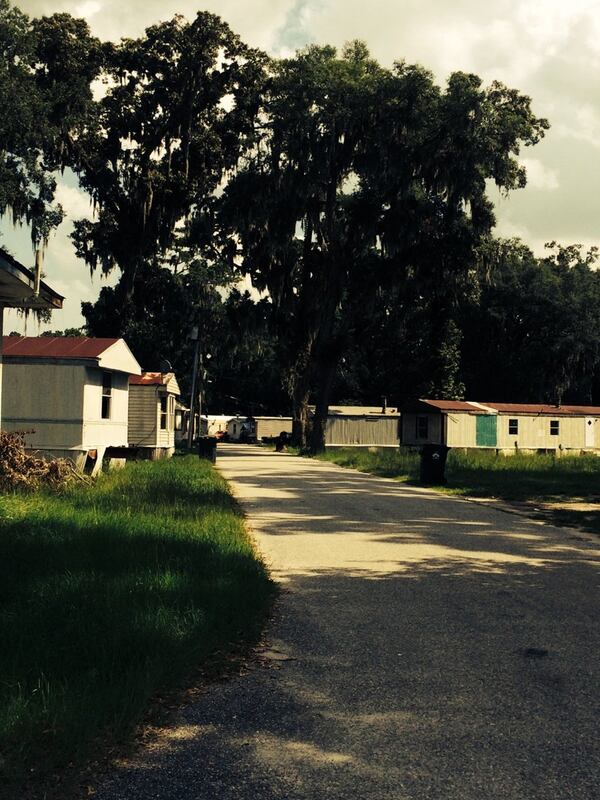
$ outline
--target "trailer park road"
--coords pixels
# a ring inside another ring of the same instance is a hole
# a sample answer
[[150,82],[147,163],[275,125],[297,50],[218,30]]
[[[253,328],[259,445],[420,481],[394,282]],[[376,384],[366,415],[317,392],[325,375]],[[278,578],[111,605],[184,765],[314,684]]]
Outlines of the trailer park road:
[[559,800],[600,798],[600,585],[600,542],[498,510],[315,461],[241,445],[219,445],[217,465],[242,503],[261,552],[282,588],[262,658],[249,673],[216,685],[178,713],[169,736],[119,767],[97,788],[96,800],[135,798],[170,800],[355,800]]

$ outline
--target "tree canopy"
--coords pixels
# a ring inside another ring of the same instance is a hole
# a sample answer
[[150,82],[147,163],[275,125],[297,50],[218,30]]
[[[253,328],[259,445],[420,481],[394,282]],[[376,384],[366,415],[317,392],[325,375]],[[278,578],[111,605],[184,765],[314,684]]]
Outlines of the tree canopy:
[[516,159],[522,145],[536,144],[549,124],[533,115],[528,98],[495,82],[486,90],[477,76],[454,73],[443,91],[424,68],[399,63],[391,70],[377,65],[361,42],[354,42],[339,55],[333,47],[314,47],[275,64],[261,104],[261,137],[226,187],[216,225],[225,238],[224,252],[235,253],[241,269],[259,290],[267,290],[272,300],[275,330],[285,340],[287,382],[294,409],[296,439],[305,445],[309,398],[314,391],[316,409],[312,449],[322,446],[330,392],[354,314],[378,299],[378,294],[400,284],[412,287],[414,298],[428,294],[438,329],[432,328],[432,345],[439,347],[451,325],[447,312],[475,268],[478,244],[494,225],[493,207],[486,194],[486,180],[491,179],[505,192],[525,185],[525,172]]
[[104,64],[105,94],[96,103],[84,136],[69,141],[70,151],[83,188],[91,195],[98,215],[94,221],[77,221],[73,237],[77,251],[93,271],[99,266],[105,274],[116,267],[120,272],[126,300],[132,297],[138,270],[150,263],[157,263],[173,244],[177,226],[189,215],[192,207],[217,191],[226,171],[235,167],[244,138],[250,133],[258,101],[265,56],[247,47],[216,15],[200,12],[190,24],[182,16],[148,28],[144,36],[136,40],[126,39],[108,49]]
[[46,243],[50,232],[63,219],[63,210],[54,201],[57,172],[70,164],[65,142],[79,137],[85,126],[92,103],[91,83],[99,72],[102,49],[99,42],[91,36],[86,22],[63,14],[32,20],[6,0],[0,0],[0,217],[9,213],[15,223],[25,222],[31,226],[32,243],[35,249]]

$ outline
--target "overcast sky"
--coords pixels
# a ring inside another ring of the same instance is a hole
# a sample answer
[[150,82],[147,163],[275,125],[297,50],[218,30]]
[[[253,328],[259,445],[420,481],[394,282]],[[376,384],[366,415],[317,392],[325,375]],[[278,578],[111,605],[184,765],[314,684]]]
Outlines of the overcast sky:
[[[552,127],[542,142],[533,148],[525,148],[521,155],[528,172],[528,186],[504,200],[495,195],[499,235],[520,237],[541,255],[544,243],[554,239],[564,243],[600,244],[600,0],[452,0],[305,0],[206,0],[201,4],[184,0],[22,0],[18,5],[32,16],[62,11],[87,18],[94,34],[110,39],[141,34],[146,26],[180,13],[192,18],[199,8],[217,13],[248,43],[276,55],[287,54],[311,42],[341,45],[356,37],[366,41],[373,55],[385,66],[399,59],[422,64],[431,70],[442,85],[453,70],[474,71],[487,82],[496,79],[531,96],[535,115],[548,117]],[[76,260],[67,236],[70,226],[67,220],[50,242],[45,267],[48,282],[67,297],[64,312],[55,312],[52,328],[81,325],[80,301],[95,299],[102,284],[98,276],[92,281],[84,264]],[[15,231],[5,221],[0,228],[5,233],[3,241],[22,262],[29,266],[33,260],[27,230]],[[71,219],[90,213],[86,198],[73,186],[59,186],[58,198]],[[12,311],[5,328],[21,329]],[[29,321],[28,333],[35,335],[34,324]]]

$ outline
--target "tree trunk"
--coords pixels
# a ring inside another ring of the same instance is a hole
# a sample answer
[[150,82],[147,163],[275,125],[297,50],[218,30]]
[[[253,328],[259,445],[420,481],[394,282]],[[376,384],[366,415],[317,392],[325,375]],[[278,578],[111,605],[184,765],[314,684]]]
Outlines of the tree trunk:
[[325,431],[328,415],[330,398],[337,366],[337,362],[332,361],[317,363],[316,372],[317,396],[310,438],[310,453],[314,455],[324,451],[325,449]]
[[304,450],[306,449],[308,441],[309,426],[308,411],[308,392],[303,398],[294,398],[292,428],[292,445]]

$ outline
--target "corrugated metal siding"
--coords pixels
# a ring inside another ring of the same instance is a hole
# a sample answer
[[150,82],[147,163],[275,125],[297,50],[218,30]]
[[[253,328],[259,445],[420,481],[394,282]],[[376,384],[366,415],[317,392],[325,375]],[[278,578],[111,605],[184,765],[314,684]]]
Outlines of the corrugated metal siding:
[[155,386],[143,386],[129,385],[129,426],[128,439],[130,445],[150,447],[162,446],[159,442],[159,402]]
[[326,446],[382,446],[399,444],[399,419],[395,417],[378,417],[374,418],[360,417],[329,417],[326,424],[325,435]]

